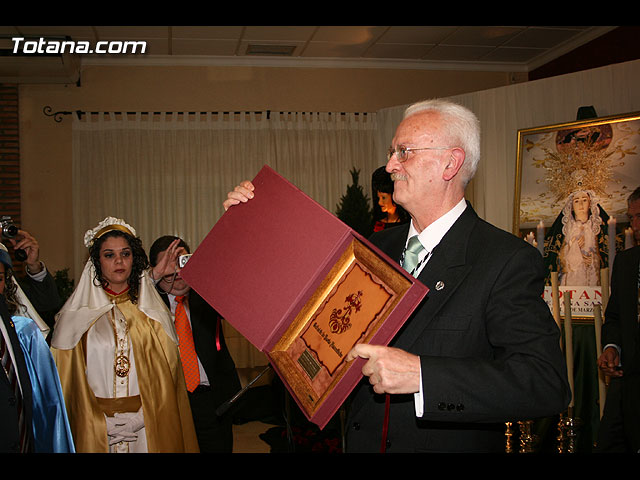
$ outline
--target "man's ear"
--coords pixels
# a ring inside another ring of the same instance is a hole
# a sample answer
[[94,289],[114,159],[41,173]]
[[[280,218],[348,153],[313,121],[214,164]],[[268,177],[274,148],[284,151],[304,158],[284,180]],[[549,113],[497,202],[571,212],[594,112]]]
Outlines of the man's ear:
[[462,167],[464,163],[465,157],[465,153],[463,149],[459,148],[454,148],[451,152],[448,163],[447,163],[443,172],[443,179],[446,181],[450,181],[457,175],[459,171]]

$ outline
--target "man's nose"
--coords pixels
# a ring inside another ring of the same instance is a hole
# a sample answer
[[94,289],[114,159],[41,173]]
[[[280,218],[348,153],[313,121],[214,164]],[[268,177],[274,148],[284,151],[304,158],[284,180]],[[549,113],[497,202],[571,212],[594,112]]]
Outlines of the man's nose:
[[397,154],[394,152],[389,159],[385,167],[386,172],[389,173],[397,172],[400,167],[400,163],[398,159],[397,158]]

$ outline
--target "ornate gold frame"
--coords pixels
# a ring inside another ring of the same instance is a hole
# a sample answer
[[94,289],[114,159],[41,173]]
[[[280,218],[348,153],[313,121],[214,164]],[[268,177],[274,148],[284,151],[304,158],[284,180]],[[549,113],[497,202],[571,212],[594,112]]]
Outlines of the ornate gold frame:
[[[524,151],[527,145],[527,137],[544,133],[551,133],[566,129],[578,127],[587,127],[640,120],[640,112],[635,112],[631,113],[614,115],[592,119],[535,127],[517,130],[517,151],[516,164],[515,187],[513,219],[513,233],[518,236],[520,232],[520,216],[521,198],[523,179],[523,163]],[[640,131],[638,141],[640,144]]]
[[[333,372],[329,371],[316,352],[308,348],[300,352],[301,337],[327,305],[342,283],[354,270],[354,265],[366,271],[371,282],[383,287],[390,294],[374,318],[361,319],[356,328],[360,328],[364,332],[352,346],[356,343],[368,343],[383,324],[412,283],[357,239],[353,239],[330,271],[282,336],[268,354],[274,365],[286,379],[304,412],[310,417],[319,409],[344,375],[353,364],[343,360]],[[342,351],[345,356],[348,351]],[[320,375],[315,371],[320,369]]]
[[[542,144],[551,145],[558,149],[558,134],[573,130],[583,130],[599,126],[599,131],[604,132],[607,125],[612,134],[607,139],[606,147],[601,151],[607,151],[607,155],[613,163],[610,168],[617,173],[611,178],[603,176],[593,178],[607,178],[603,183],[608,187],[611,194],[615,194],[613,200],[607,197],[608,202],[616,207],[607,212],[613,216],[623,217],[622,210],[626,211],[626,198],[640,183],[640,127],[640,112],[629,113],[517,130],[517,141],[516,171],[513,220],[513,233],[522,238],[529,230],[531,235],[539,228],[540,233],[553,224],[547,216],[544,225],[532,226],[535,217],[529,214],[536,211],[536,207],[523,208],[522,200],[524,186],[529,186],[528,195],[531,199],[537,191],[537,199],[544,196],[544,188],[540,184],[545,165],[544,161],[540,162],[535,152],[540,155]],[[553,201],[548,185],[546,191],[549,196],[538,204],[538,208],[541,212],[545,203],[554,207],[553,214],[557,215],[563,208]],[[589,312],[580,313],[574,310],[573,315],[574,321],[593,323],[593,314]],[[549,284],[545,291],[545,298],[550,307],[553,300]],[[608,285],[608,271],[602,275],[602,285]],[[592,293],[601,293],[601,287],[597,285]],[[624,188],[616,189],[616,185],[621,183],[625,180]],[[625,222],[620,222],[617,227],[624,229]],[[540,238],[537,234],[535,238],[540,244]],[[619,137],[614,136],[614,132],[618,132]],[[572,289],[566,286],[559,289]],[[637,163],[632,165],[630,159]],[[638,122],[637,126],[630,122]],[[542,212],[539,218],[543,218]]]

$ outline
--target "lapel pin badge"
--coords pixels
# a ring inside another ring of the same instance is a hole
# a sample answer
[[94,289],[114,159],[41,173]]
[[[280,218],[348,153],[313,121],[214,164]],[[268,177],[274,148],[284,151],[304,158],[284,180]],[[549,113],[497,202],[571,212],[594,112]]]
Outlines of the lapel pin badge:
[[438,281],[435,285],[435,289],[439,291],[443,289],[444,287],[444,282],[440,281]]

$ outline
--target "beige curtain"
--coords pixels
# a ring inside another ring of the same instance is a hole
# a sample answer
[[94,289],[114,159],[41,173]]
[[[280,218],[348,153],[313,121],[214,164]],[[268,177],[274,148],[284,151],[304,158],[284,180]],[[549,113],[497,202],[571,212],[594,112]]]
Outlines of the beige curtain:
[[[578,108],[582,106],[594,106],[599,117],[640,111],[640,89],[636,88],[640,80],[640,61],[633,61],[571,74],[451,97],[450,99],[466,106],[476,113],[481,123],[482,133],[481,158],[477,174],[467,189],[467,196],[480,216],[497,226],[510,232],[513,228],[513,216],[515,189],[517,145],[517,130],[522,129],[575,121]],[[377,112],[378,135],[379,143],[388,145],[406,106],[398,106]]]
[[[145,113],[126,114],[112,113],[87,114],[73,120],[73,152],[74,246],[74,278],[78,278],[87,256],[82,240],[85,231],[108,215],[123,218],[136,229],[146,248],[160,235],[173,234],[181,236],[194,250],[223,213],[222,203],[228,191],[242,180],[253,178],[263,165],[269,165],[328,210],[334,212],[341,196],[351,182],[350,170],[354,167],[360,170],[360,179],[370,197],[370,180],[372,171],[385,160],[375,157],[376,115],[347,113],[272,113],[268,116],[265,112],[220,114],[172,113],[161,114]],[[239,368],[266,364],[265,357],[226,323],[225,332],[231,352]]]

